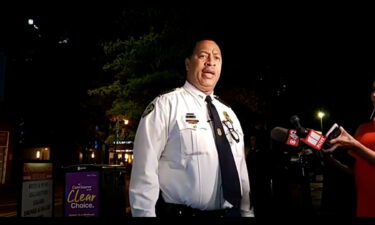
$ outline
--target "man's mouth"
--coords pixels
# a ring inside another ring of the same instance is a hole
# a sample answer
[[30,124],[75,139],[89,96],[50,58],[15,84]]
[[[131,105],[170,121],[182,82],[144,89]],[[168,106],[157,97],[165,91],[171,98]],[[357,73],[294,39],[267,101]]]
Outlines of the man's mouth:
[[213,77],[215,74],[215,72],[211,70],[206,70],[208,69],[202,71],[205,76],[209,77]]

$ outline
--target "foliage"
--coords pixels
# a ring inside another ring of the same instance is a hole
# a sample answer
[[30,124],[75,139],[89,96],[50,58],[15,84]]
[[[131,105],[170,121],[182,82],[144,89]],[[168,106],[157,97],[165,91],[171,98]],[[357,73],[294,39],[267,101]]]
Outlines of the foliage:
[[[105,111],[108,117],[125,118],[134,122],[133,125],[128,127],[127,135],[117,136],[120,141],[127,137],[131,139],[134,135],[137,122],[148,103],[159,94],[164,91],[176,86],[181,85],[183,76],[179,70],[178,65],[183,69],[183,60],[181,48],[177,48],[170,40],[171,38],[167,30],[158,33],[152,30],[150,32],[137,38],[132,36],[125,40],[118,40],[105,43],[103,47],[105,53],[110,60],[104,65],[103,69],[108,75],[112,77],[113,82],[88,91],[90,96],[99,96],[112,99],[112,104],[110,108]],[[109,134],[106,142],[110,142],[116,136]],[[181,61],[176,65],[176,60]]]

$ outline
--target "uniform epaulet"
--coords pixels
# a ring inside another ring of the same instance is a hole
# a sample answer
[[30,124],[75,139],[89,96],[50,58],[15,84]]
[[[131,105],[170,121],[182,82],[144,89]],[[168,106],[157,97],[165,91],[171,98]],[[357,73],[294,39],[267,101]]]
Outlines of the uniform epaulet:
[[170,93],[176,90],[178,88],[176,88],[169,90],[161,93],[160,95],[159,93],[159,97],[166,94]]
[[223,104],[230,108],[231,108],[230,105],[225,102],[217,96],[214,96],[215,99],[219,101]]

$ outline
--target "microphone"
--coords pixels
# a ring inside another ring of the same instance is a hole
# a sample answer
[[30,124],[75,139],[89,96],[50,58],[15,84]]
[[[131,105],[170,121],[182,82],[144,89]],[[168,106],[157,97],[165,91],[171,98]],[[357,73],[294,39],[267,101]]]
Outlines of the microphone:
[[300,143],[301,142],[308,146],[317,150],[321,150],[322,147],[326,140],[326,139],[327,138],[320,134],[316,131],[311,129],[305,130],[308,132],[306,136],[307,137],[301,138],[297,135],[298,131],[293,129],[287,129],[279,127],[276,127],[271,130],[271,138],[276,141],[281,142],[287,145],[295,147],[299,147]]
[[325,136],[319,132],[312,129],[307,129],[301,126],[299,116],[295,115],[290,118],[290,122],[293,124],[297,131],[297,134],[301,137],[300,140],[304,143],[313,148],[317,150],[321,150],[323,148],[328,148],[330,147],[329,140],[330,140],[336,137],[340,134],[339,126],[335,123],[329,130],[326,134]]
[[327,139],[325,136],[318,132],[312,129],[308,129],[308,133],[309,132],[306,137],[301,139],[301,141],[313,148],[317,150],[321,150]]
[[290,119],[291,124],[296,128],[297,132],[300,137],[307,137],[305,136],[309,134],[308,130],[301,126],[299,117],[297,115],[293,115]]
[[280,127],[276,127],[271,130],[271,138],[276,141],[281,142],[287,145],[297,147],[299,146],[301,142],[310,147],[319,151],[323,148],[325,149],[330,148],[329,140],[333,139],[340,135],[340,131],[339,126],[335,123],[328,131],[325,136],[319,132],[312,129],[307,129],[301,126],[299,116],[295,115],[290,118],[291,123],[293,124],[296,129],[287,129]]
[[296,133],[297,133],[297,131],[293,129],[288,129],[290,130],[280,127],[276,127],[271,130],[271,139],[275,140],[276,141],[281,142],[287,145],[295,147],[298,147],[300,142],[299,143],[299,138]]
[[296,128],[298,136],[302,137],[301,138],[301,141],[311,147],[317,150],[321,150],[322,147],[326,140],[326,137],[320,133],[316,131],[311,129],[307,129],[301,126],[299,117],[297,115],[293,115],[290,119],[290,121],[295,128]]

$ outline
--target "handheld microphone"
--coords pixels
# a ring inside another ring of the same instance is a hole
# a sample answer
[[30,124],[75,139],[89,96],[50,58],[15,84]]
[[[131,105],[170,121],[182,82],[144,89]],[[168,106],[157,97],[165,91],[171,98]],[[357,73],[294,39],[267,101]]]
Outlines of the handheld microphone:
[[276,127],[271,130],[271,138],[276,141],[281,142],[287,145],[295,147],[298,147],[300,142],[299,143],[299,138],[296,133],[297,133],[297,131],[293,129],[288,129],[290,130],[280,127]]
[[301,126],[299,117],[297,115],[293,115],[290,119],[291,124],[296,128],[297,132],[298,135],[303,138],[304,136],[305,138],[307,134],[308,136],[309,131],[303,127]]
[[296,147],[300,146],[301,142],[308,146],[317,150],[321,150],[322,147],[326,140],[326,137],[325,137],[316,131],[309,129],[307,130],[308,134],[303,138],[301,138],[297,135],[298,131],[293,129],[287,129],[279,127],[276,127],[271,130],[271,138],[276,141],[283,143],[290,146]]
[[326,140],[326,137],[320,133],[316,131],[311,129],[307,129],[301,126],[299,117],[297,115],[293,115],[290,119],[290,121],[295,128],[296,128],[298,136],[300,136],[302,142],[313,148],[317,150],[321,150],[322,147]]
[[330,140],[339,136],[341,132],[340,131],[339,126],[335,123],[328,131],[325,136],[319,132],[312,129],[307,129],[301,126],[299,116],[295,115],[290,118],[290,122],[293,124],[296,129],[287,129],[280,127],[276,127],[271,130],[271,138],[276,141],[281,142],[287,145],[295,147],[299,146],[301,142],[310,147],[317,150],[321,150],[322,148],[326,149],[331,147],[329,143]]
[[301,141],[313,148],[317,150],[321,150],[323,146],[327,139],[325,136],[318,132],[314,130],[310,129],[309,128],[307,136],[305,138],[301,139]]
[[301,138],[301,141],[311,147],[317,150],[321,150],[323,148],[328,148],[330,147],[329,140],[330,140],[336,137],[340,134],[339,126],[335,123],[329,130],[325,136],[319,132],[312,129],[307,129],[301,126],[300,121],[300,120],[297,115],[295,115],[290,118],[291,123],[296,127],[297,133]]

